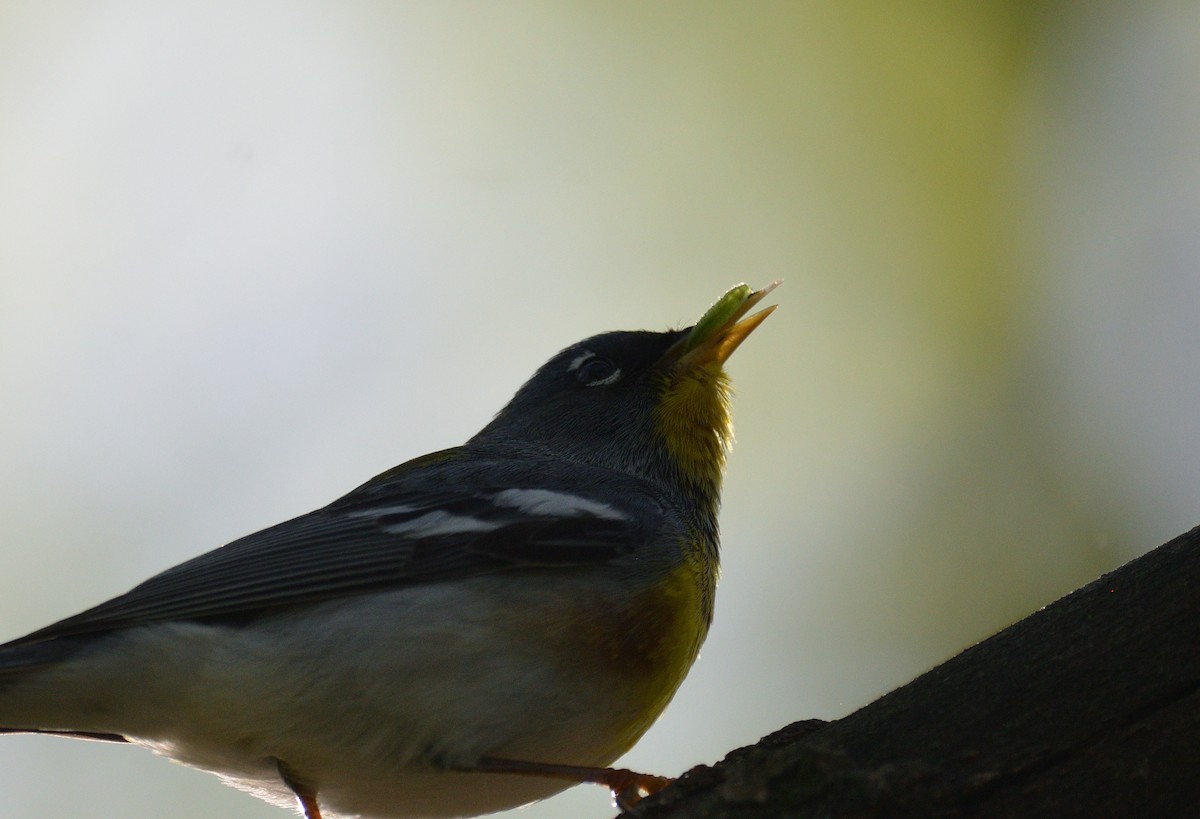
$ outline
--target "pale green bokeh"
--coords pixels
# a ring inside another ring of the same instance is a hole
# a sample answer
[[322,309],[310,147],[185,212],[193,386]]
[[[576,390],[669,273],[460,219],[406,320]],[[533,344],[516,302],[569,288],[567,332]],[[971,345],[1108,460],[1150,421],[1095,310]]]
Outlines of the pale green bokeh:
[[[770,298],[782,306],[732,358],[738,435],[724,499],[725,570],[714,628],[702,658],[665,716],[624,764],[673,775],[798,718],[842,716],[969,644],[1197,522],[1198,298],[1200,15],[1190,7],[995,3],[526,3],[156,4],[6,4],[0,18],[0,638],[13,637],[110,596],[177,561],[323,503],[400,460],[466,439],[551,352],[596,331],[687,324],[734,282],[786,281]],[[282,816],[280,812],[140,750],[8,736],[0,741],[0,816]],[[599,789],[581,789],[516,814],[530,819],[611,814]]]

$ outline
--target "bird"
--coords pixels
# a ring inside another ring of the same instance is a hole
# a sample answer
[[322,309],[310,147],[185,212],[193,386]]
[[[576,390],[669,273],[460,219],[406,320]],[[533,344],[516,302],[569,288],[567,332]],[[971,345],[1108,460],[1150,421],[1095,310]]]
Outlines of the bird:
[[719,565],[718,514],[723,473],[732,438],[727,359],[776,306],[749,313],[779,282],[757,290],[742,283],[723,294],[690,329],[607,332],[568,346],[541,366],[484,428],[460,446],[436,451],[387,470],[327,506],[244,537],[168,569],[108,601],[0,646],[0,734],[33,733],[140,745],[310,819],[466,817],[524,805],[585,781],[605,785],[623,808],[664,787],[670,779],[609,767],[657,720],[694,662],[711,624]]

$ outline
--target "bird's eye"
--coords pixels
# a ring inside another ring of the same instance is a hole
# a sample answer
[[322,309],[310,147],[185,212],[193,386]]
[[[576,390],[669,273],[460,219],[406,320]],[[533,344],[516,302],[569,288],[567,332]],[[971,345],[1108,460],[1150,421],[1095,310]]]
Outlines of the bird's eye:
[[614,362],[606,358],[596,356],[592,356],[578,365],[575,369],[575,377],[579,383],[589,386],[598,386],[612,384],[621,378],[621,371]]

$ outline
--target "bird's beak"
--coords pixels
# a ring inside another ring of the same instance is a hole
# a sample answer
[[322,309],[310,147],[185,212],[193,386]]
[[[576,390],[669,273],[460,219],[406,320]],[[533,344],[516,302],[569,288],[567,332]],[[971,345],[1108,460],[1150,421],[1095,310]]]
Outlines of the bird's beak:
[[745,284],[740,284],[731,289],[712,305],[684,337],[670,348],[664,357],[666,361],[674,360],[673,368],[678,372],[693,372],[707,365],[722,365],[749,334],[761,324],[777,305],[772,305],[745,318],[748,312],[782,282],[778,280],[756,291]]

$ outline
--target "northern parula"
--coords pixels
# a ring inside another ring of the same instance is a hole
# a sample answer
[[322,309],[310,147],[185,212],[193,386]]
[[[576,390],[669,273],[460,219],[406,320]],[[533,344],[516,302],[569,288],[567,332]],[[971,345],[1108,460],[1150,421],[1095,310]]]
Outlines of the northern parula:
[[718,569],[718,496],[731,435],[728,380],[722,364],[774,307],[747,315],[775,285],[757,291],[740,284],[717,301],[691,329],[665,332],[616,332],[593,336],[558,353],[537,371],[493,420],[463,446],[425,455],[386,471],[328,506],[245,537],[160,573],[125,594],[0,647],[0,729],[137,743],[281,806],[297,806],[309,817],[441,817],[478,815],[528,803],[585,780],[605,784],[626,804],[666,783],[665,779],[605,767],[632,746],[662,712],[696,657],[711,620]]

